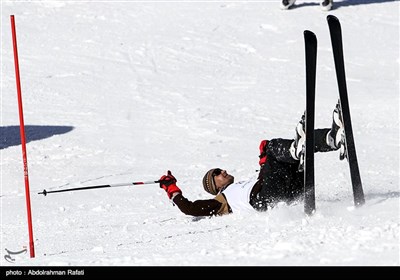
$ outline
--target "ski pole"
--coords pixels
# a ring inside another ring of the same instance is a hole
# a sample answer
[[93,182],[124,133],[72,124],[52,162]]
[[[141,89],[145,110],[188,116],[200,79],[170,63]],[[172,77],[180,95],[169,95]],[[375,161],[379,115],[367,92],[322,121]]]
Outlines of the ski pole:
[[136,182],[124,183],[105,185],[89,186],[85,187],[73,188],[60,190],[50,191],[46,191],[44,188],[43,192],[39,192],[38,194],[43,194],[45,197],[48,193],[65,192],[70,191],[83,190],[100,188],[117,187],[133,185],[153,184],[160,183],[160,180],[156,180],[158,181],[152,181]]

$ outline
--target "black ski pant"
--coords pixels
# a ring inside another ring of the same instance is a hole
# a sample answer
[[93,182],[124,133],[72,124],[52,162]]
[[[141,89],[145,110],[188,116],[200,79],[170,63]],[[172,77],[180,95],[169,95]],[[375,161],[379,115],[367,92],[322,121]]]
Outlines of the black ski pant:
[[[276,138],[277,139],[272,139],[268,142],[266,151],[267,157],[267,161],[262,166],[258,177],[259,181],[258,185],[259,189],[257,195],[252,198],[250,203],[255,209],[263,211],[273,207],[277,203],[281,201],[292,202],[299,198],[304,193],[304,172],[299,172],[299,160],[293,159],[290,153],[290,147],[293,141],[288,139]],[[315,152],[327,152],[336,150],[326,144],[326,136],[330,129],[327,128],[323,129],[315,129]]]

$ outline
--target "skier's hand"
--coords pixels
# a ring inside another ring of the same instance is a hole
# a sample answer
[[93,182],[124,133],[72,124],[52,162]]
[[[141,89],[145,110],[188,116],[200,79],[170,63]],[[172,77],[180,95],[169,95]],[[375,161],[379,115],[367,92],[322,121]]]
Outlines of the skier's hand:
[[168,170],[167,175],[164,175],[159,179],[160,183],[160,188],[162,188],[166,191],[169,198],[170,200],[174,194],[177,193],[182,193],[180,189],[177,187],[176,182],[177,182],[176,178],[172,175],[171,171]]
[[259,147],[260,154],[259,157],[259,165],[262,166],[267,160],[267,156],[266,152],[268,141],[269,140],[262,140]]

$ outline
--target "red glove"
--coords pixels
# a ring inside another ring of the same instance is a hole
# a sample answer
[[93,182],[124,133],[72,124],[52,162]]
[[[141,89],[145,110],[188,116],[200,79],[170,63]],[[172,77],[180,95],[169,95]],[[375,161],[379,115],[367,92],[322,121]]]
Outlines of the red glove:
[[259,159],[260,157],[259,164],[261,167],[267,160],[267,156],[266,152],[268,141],[269,140],[262,140],[259,147],[260,152]]
[[182,193],[180,189],[178,188],[176,184],[177,180],[176,179],[171,173],[172,172],[168,170],[167,175],[164,175],[159,179],[160,183],[160,188],[162,188],[166,191],[169,198],[170,199],[171,199],[174,193]]

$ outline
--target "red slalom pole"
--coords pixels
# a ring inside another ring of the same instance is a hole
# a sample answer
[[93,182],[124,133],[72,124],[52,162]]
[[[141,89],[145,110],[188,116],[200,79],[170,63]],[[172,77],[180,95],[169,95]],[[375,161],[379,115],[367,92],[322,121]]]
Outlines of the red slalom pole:
[[29,233],[29,239],[30,257],[33,258],[35,257],[33,236],[33,232],[31,212],[30,193],[29,186],[28,169],[26,147],[26,141],[25,134],[23,113],[22,100],[21,87],[19,69],[16,34],[14,14],[10,16],[11,22],[12,35],[13,41],[14,59],[15,67],[16,83],[18,99],[18,103],[20,124],[20,135],[22,148],[23,164],[24,170],[25,190],[27,210],[28,225]]

